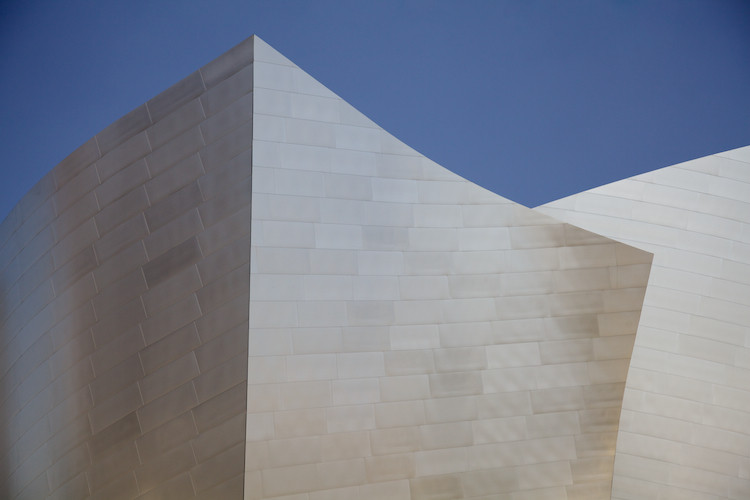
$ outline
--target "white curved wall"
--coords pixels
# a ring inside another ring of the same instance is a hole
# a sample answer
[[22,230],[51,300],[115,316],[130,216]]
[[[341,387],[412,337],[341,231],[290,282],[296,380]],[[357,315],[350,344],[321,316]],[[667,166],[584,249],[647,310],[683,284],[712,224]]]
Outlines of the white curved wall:
[[654,260],[627,382],[615,462],[613,499],[693,499],[750,499],[750,146],[676,165],[596,188],[540,207],[541,212],[654,253]]
[[245,499],[282,498],[287,500],[493,498],[605,499],[609,498],[615,441],[624,383],[652,255],[533,212],[454,175],[393,138],[256,37],[255,58],[251,282]]

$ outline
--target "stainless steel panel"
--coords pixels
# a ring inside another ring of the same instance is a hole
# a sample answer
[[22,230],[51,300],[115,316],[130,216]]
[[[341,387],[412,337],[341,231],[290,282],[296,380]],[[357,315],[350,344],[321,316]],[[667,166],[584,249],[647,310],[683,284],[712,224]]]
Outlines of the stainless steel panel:
[[[0,345],[4,353],[0,370],[0,498],[184,499],[200,494],[212,498],[241,498],[243,489],[244,417],[246,399],[248,302],[250,125],[242,136],[226,138],[241,123],[251,119],[252,97],[234,111],[230,109],[207,125],[211,139],[232,147],[228,159],[242,154],[241,161],[225,166],[222,178],[242,180],[245,184],[213,185],[214,202],[203,209],[214,228],[205,232],[198,209],[205,202],[197,180],[205,173],[198,152],[204,145],[200,126],[205,118],[199,97],[204,91],[200,70],[111,125],[64,160],[29,192],[1,226]],[[252,42],[248,42],[227,57],[206,68],[214,86],[252,62]],[[212,101],[235,102],[233,92],[213,91]],[[251,90],[252,80],[241,79],[243,96]],[[205,263],[200,240],[214,256]],[[209,157],[225,158],[214,146]]]

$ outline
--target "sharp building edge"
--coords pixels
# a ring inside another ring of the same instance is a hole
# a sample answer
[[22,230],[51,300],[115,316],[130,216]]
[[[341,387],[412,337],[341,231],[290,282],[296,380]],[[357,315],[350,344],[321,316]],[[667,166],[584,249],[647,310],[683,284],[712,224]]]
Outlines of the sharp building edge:
[[[581,195],[531,211],[451,173],[395,139],[257,37],[252,37],[103,130],[46,175],[0,224],[0,498],[66,498],[337,499],[540,498],[571,499],[644,498],[744,498],[748,497],[747,392],[748,269],[747,150],[732,151],[697,166],[667,169],[605,187],[613,192]],[[630,181],[650,184],[628,197]]]

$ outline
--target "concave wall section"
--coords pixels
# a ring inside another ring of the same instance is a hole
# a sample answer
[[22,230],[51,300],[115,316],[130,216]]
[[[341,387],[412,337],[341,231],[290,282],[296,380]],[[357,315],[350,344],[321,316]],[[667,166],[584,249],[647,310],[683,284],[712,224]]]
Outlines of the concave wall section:
[[750,148],[746,147],[668,167],[600,187],[539,207],[540,211],[654,253],[654,261],[628,377],[616,454],[613,499],[750,499]]
[[453,174],[393,138],[256,37],[255,48],[254,129],[246,474],[245,499],[282,498],[287,500],[508,498],[603,499],[610,497],[614,453],[623,392],[652,255],[547,217],[489,192]]
[[252,120],[252,40],[248,40],[106,128],[59,164],[25,196],[0,227],[0,497],[11,499],[70,498],[130,499],[135,498],[242,498],[246,395]]

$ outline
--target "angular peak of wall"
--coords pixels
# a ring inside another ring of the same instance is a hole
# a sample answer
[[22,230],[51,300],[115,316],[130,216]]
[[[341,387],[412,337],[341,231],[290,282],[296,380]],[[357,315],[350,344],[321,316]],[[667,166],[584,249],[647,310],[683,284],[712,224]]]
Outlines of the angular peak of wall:
[[54,168],[17,206],[2,224],[0,253],[0,498],[242,498],[247,364],[247,323],[252,125],[252,40],[248,40],[110,125]]
[[245,498],[297,495],[307,498],[484,498],[502,495],[546,495],[558,498],[608,498],[622,394],[652,255],[542,215],[489,192],[438,166],[387,133],[272,49],[257,42],[256,47],[247,441]]

